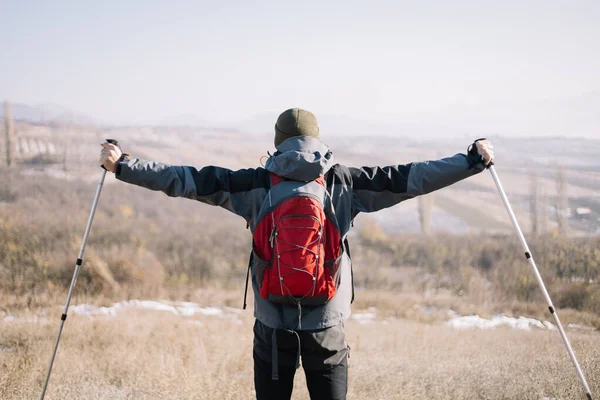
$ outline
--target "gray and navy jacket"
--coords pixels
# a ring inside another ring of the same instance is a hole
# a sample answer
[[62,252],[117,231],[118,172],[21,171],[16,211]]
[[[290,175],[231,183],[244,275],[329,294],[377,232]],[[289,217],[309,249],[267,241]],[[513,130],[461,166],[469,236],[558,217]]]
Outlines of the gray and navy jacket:
[[340,264],[340,285],[335,296],[325,306],[303,307],[300,322],[297,307],[272,303],[260,297],[258,280],[253,267],[252,272],[252,285],[254,292],[254,316],[268,327],[307,330],[321,329],[336,325],[350,316],[353,295],[351,261],[346,237],[350,229],[352,220],[361,212],[374,212],[394,205],[402,201],[434,191],[481,172],[484,168],[477,153],[459,154],[439,160],[380,167],[351,168],[335,163],[332,153],[325,144],[311,137],[300,136],[287,139],[277,147],[277,152],[268,158],[264,168],[252,168],[235,171],[210,165],[200,169],[189,166],[178,166],[126,157],[118,163],[116,174],[117,179],[153,190],[160,191],[172,197],[183,197],[224,208],[244,218],[251,229],[256,226],[261,207],[271,187],[270,172],[293,181],[311,181],[325,174],[327,194],[325,207],[334,210],[336,225],[345,244]]

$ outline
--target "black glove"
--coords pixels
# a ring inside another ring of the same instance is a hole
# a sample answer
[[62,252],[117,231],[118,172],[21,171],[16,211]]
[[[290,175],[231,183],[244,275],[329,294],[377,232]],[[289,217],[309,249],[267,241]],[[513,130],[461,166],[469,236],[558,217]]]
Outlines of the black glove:
[[494,164],[491,161],[486,167],[484,157],[479,154],[477,148],[476,143],[479,141],[488,140],[485,138],[479,138],[470,145],[467,150],[467,157],[469,161],[469,169],[475,168],[483,170],[483,169],[488,167]]

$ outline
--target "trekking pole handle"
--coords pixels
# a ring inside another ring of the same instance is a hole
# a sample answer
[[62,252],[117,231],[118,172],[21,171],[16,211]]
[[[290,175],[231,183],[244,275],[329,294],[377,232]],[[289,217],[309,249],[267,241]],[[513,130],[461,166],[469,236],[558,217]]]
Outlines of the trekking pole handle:
[[[121,149],[120,144],[119,146],[118,140],[114,139],[106,139],[106,143],[107,142],[116,146],[120,149]],[[101,164],[101,168],[105,170],[107,169],[102,165]]]
[[[485,137],[482,138],[478,139],[474,141],[473,145],[476,147],[476,143],[479,141],[483,141],[488,139]],[[486,165],[485,166],[486,169],[490,169],[494,164],[493,160]],[[480,158],[483,162],[483,156],[480,155]]]
[[[478,154],[479,156],[479,162],[483,162],[485,161],[481,155],[479,155],[478,151],[476,145],[477,142],[487,140],[486,136],[481,138],[477,139],[467,148],[467,153],[469,154],[474,151],[474,152]],[[488,169],[494,165],[494,161],[490,161],[486,166],[485,164],[485,169]]]

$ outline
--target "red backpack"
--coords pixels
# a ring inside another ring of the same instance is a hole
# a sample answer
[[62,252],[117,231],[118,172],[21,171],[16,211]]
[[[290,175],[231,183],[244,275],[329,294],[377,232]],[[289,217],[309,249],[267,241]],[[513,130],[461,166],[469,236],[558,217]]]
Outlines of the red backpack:
[[339,232],[324,210],[327,194],[324,176],[313,181],[303,182],[288,180],[271,173],[271,188],[267,195],[259,213],[256,227],[253,232],[253,251],[251,264],[255,266],[255,276],[260,287],[261,297],[275,303],[303,306],[312,306],[325,304],[333,298],[339,285],[339,261],[341,253],[341,244]]

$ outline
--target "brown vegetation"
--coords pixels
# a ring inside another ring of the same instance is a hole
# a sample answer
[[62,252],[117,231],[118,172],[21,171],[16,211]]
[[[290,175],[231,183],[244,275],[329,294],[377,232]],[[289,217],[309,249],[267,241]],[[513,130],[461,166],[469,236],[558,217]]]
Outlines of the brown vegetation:
[[[117,298],[136,296],[155,297],[173,291],[179,292],[211,282],[230,288],[242,288],[251,238],[243,221],[226,212],[183,199],[168,199],[162,194],[115,182],[108,176],[88,243],[84,266],[78,284],[78,292]],[[360,288],[385,288],[398,291],[443,291],[489,305],[514,303],[544,305],[538,285],[514,236],[453,235],[403,235],[392,237],[385,234],[373,220],[361,216],[360,227],[351,239],[355,269],[355,283]],[[2,170],[0,174],[0,187],[12,179],[11,197],[5,198],[0,210],[0,289],[33,297],[49,290],[63,290],[69,283],[95,187],[92,183],[52,179],[44,176],[21,177],[15,170]],[[530,247],[557,307],[573,309],[600,317],[599,279],[600,275],[600,240],[596,237],[580,238],[546,237],[530,238]]]
[[[476,313],[488,316],[498,312],[548,319],[547,308],[515,236],[405,235],[390,237],[372,220],[362,216],[351,238],[357,293],[354,310],[375,306],[379,317],[388,319],[367,326],[348,321],[348,340],[352,346],[350,398],[410,399],[415,398],[577,398],[582,392],[558,334],[551,331],[520,332],[507,330],[457,332],[443,324],[448,308],[462,314]],[[84,263],[73,302],[105,305],[116,300],[134,298],[161,298],[196,301],[204,305],[241,306],[250,237],[243,220],[215,208],[118,183],[108,176],[87,247]],[[205,399],[252,398],[251,341],[252,312],[241,313],[242,328],[217,318],[199,327],[180,317],[149,312],[119,314],[116,318],[69,317],[50,386],[49,398],[113,399],[196,398]],[[0,169],[0,314],[21,316],[44,315],[49,319],[36,322],[0,322],[0,399],[36,398],[43,378],[65,296],[95,188],[95,176],[88,182],[53,179],[43,175],[22,176],[18,168]],[[542,236],[530,240],[532,251],[564,324],[578,323],[600,329],[600,260],[599,239]],[[599,334],[570,331],[569,336],[594,391],[600,391]],[[308,398],[299,372],[295,400]],[[437,311],[424,315],[417,306],[434,306]]]
[[[377,303],[378,321],[362,325],[351,319],[346,323],[347,339],[351,347],[349,390],[349,399],[483,399],[505,399],[580,398],[584,395],[573,368],[556,331],[517,331],[509,329],[455,331],[436,319],[425,321],[400,319],[384,315],[409,313],[411,299],[389,293],[362,292],[360,298]],[[84,317],[71,313],[64,332],[47,395],[49,399],[253,399],[252,346],[252,312],[243,312],[234,320],[207,316],[184,317],[162,312],[129,309],[113,317]],[[0,399],[29,399],[38,397],[60,314],[59,306],[47,310],[48,320],[0,322]],[[570,331],[569,335],[593,391],[600,391],[600,338],[599,334]],[[302,370],[297,375],[293,399],[308,399]],[[212,291],[209,305],[226,301],[232,293]]]

